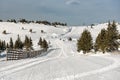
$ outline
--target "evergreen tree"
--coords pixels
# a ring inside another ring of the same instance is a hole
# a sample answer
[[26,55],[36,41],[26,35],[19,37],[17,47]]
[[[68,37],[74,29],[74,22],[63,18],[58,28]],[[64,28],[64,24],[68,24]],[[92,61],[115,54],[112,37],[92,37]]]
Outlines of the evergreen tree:
[[2,44],[0,39],[0,50],[2,50]]
[[4,41],[2,41],[1,46],[1,50],[5,50],[6,48],[6,42]]
[[117,40],[118,38],[118,34],[117,27],[115,22],[114,20],[112,24],[110,23],[108,24],[107,33],[107,44],[108,42],[107,46],[107,50],[111,51],[118,50],[118,44]]
[[92,49],[93,43],[92,42],[92,38],[90,32],[88,30],[84,30],[82,34],[77,43],[77,50],[80,51],[82,50],[84,53],[88,52]]
[[28,36],[25,36],[24,46],[27,50],[32,48],[32,44],[33,45],[31,37],[29,39]]
[[31,49],[33,45],[31,37],[30,36],[29,42],[29,46]]
[[11,39],[10,37],[9,48],[13,49],[13,42],[12,37]]
[[104,53],[105,53],[107,46],[107,31],[104,29],[102,29],[100,33],[98,35],[96,39],[95,45],[94,48],[95,46],[95,51],[100,50]]
[[17,40],[15,42],[14,48],[17,49],[18,49],[18,44],[19,44]]
[[6,48],[6,44],[5,40],[3,41],[4,45],[4,51]]
[[38,44],[38,45],[42,45],[42,38],[40,37]]
[[42,48],[47,49],[48,48],[48,44],[46,40],[44,39],[41,46]]
[[28,36],[25,36],[25,38],[24,45],[27,50],[29,47],[29,40]]
[[15,40],[15,44],[14,48],[17,49],[22,49],[23,48],[23,44],[18,34],[18,37],[16,41]]
[[9,44],[7,42],[6,48],[9,48]]
[[111,51],[118,50],[118,47],[119,45],[117,41],[118,37],[118,33],[115,21],[113,21],[112,25],[109,21],[108,23],[108,27],[107,30],[103,29],[101,31],[98,35],[96,39],[95,46],[95,50],[100,50],[104,53],[106,51]]
[[5,41],[1,41],[0,39],[0,50],[3,50],[3,52],[6,48],[6,42]]

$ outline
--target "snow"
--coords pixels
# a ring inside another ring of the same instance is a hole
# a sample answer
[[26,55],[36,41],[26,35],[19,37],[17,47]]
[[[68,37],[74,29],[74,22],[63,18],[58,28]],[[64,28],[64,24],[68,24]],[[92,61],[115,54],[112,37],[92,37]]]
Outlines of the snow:
[[[91,32],[94,42],[96,37],[102,28],[107,28],[107,23],[100,24],[93,26],[93,29],[89,26],[78,26],[64,27],[60,26],[56,27],[39,24],[32,23],[30,24],[26,24],[16,23],[18,24],[5,22],[0,22],[0,39],[9,42],[9,38],[12,37],[14,42],[16,40],[18,33],[22,39],[20,40],[24,40],[25,35],[26,35],[32,38],[33,42],[33,47],[35,50],[39,50],[40,48],[37,44],[39,40],[40,37],[47,39],[48,42],[50,42],[50,47],[47,52],[34,58],[30,58],[19,60],[10,61],[6,61],[5,56],[4,58],[5,52],[1,53],[0,62],[0,80],[119,80],[120,78],[120,54],[108,53],[103,54],[102,52],[98,52],[95,54],[92,52],[85,54],[83,54],[82,50],[79,54],[77,51],[76,44],[77,40],[80,36],[84,29],[87,29]],[[73,41],[67,41],[68,37],[72,37]],[[1,33],[5,30],[10,34],[3,34]],[[32,29],[34,33],[30,33],[29,30]],[[120,34],[120,25],[117,26],[118,28]],[[42,29],[46,33],[40,33]],[[22,30],[22,27],[24,27],[24,30]]]

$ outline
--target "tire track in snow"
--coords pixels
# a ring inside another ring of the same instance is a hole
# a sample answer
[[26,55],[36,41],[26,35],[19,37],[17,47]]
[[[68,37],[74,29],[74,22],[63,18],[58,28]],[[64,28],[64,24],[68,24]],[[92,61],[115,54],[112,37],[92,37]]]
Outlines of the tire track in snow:
[[107,59],[113,60],[114,61],[113,64],[111,64],[107,66],[100,69],[94,70],[87,72],[80,73],[75,75],[74,73],[74,75],[70,75],[63,77],[52,79],[55,80],[69,80],[80,79],[80,78],[88,76],[93,75],[100,73],[102,73],[116,68],[120,66],[120,60],[116,59],[112,57],[104,57]]

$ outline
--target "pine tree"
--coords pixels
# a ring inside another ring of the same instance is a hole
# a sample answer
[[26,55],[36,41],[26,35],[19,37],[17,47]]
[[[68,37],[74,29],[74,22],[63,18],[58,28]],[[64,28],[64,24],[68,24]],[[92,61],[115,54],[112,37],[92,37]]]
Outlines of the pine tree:
[[19,45],[18,41],[16,39],[14,47],[16,49],[18,49],[18,45]]
[[25,36],[24,46],[27,50],[32,48],[32,44],[33,45],[31,37],[29,39],[28,36]]
[[104,53],[106,51],[111,51],[118,50],[118,47],[119,45],[117,41],[118,37],[118,33],[115,21],[113,21],[112,25],[109,21],[107,30],[103,29],[101,31],[98,35],[96,39],[95,46],[95,50],[97,50],[95,51],[100,50]]
[[6,42],[4,41],[2,41],[1,46],[1,50],[5,50],[6,48]]
[[13,41],[11,37],[10,39],[9,46],[12,50],[13,48]]
[[9,44],[7,42],[6,48],[9,48]]
[[1,40],[0,41],[0,50],[4,51],[6,48],[6,42]]
[[29,46],[31,49],[33,45],[31,37],[30,36],[29,42]]
[[89,31],[88,30],[84,30],[82,34],[77,43],[77,50],[80,51],[82,50],[84,53],[89,52],[92,48],[93,44],[91,35]]
[[38,45],[42,45],[42,38],[40,37],[38,44]]
[[112,24],[110,23],[108,24],[107,33],[107,44],[108,42],[107,46],[107,50],[111,51],[118,50],[118,41],[117,43],[118,36],[118,32],[117,27],[115,22],[114,20]]
[[0,49],[3,50],[4,46],[4,44],[2,40],[0,40]]
[[47,49],[48,48],[48,44],[46,40],[44,39],[41,46],[42,48]]
[[29,40],[28,36],[25,36],[24,46],[28,51],[29,45]]
[[107,31],[104,29],[102,29],[100,33],[98,35],[96,39],[95,46],[94,44],[95,50],[96,51],[100,50],[104,53],[105,53],[107,46]]
[[16,41],[15,42],[14,48],[17,49],[22,49],[23,48],[23,44],[18,34],[18,37]]
[[0,50],[2,50],[2,43],[0,39]]

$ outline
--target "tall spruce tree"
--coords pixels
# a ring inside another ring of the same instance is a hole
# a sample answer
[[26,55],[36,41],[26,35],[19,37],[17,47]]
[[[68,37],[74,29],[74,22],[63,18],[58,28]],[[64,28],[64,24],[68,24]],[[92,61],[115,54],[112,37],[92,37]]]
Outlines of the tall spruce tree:
[[2,43],[0,39],[0,50],[2,50]]
[[9,47],[9,48],[13,49],[14,46],[12,38],[10,38]]
[[42,48],[47,49],[48,48],[48,44],[46,40],[44,39],[41,45]]
[[0,41],[0,50],[4,51],[6,48],[6,42],[1,40]]
[[7,42],[6,47],[7,48],[9,48],[9,44]]
[[42,38],[40,37],[38,44],[39,45],[41,46],[42,44]]
[[2,41],[1,46],[1,50],[5,50],[6,48],[6,42],[4,41]]
[[31,37],[29,39],[28,36],[25,36],[24,46],[27,50],[32,49],[32,45],[33,45]]
[[29,46],[31,49],[33,45],[31,37],[30,36],[29,42]]
[[105,53],[107,46],[107,31],[104,29],[102,29],[100,33],[98,35],[96,39],[95,46],[94,44],[95,50],[96,51],[100,50],[104,53]]
[[77,43],[77,50],[80,51],[82,50],[84,54],[85,53],[90,52],[90,50],[91,50],[93,45],[92,38],[92,37],[89,31],[88,30],[84,30],[82,34]]
[[22,49],[23,48],[23,44],[18,34],[18,37],[16,41],[15,42],[14,48],[17,49]]
[[117,28],[116,23],[114,20],[112,24],[109,22],[107,30],[107,44],[108,42],[107,46],[107,50],[110,51],[118,50],[118,41],[117,43],[118,35],[119,35],[118,32]]

